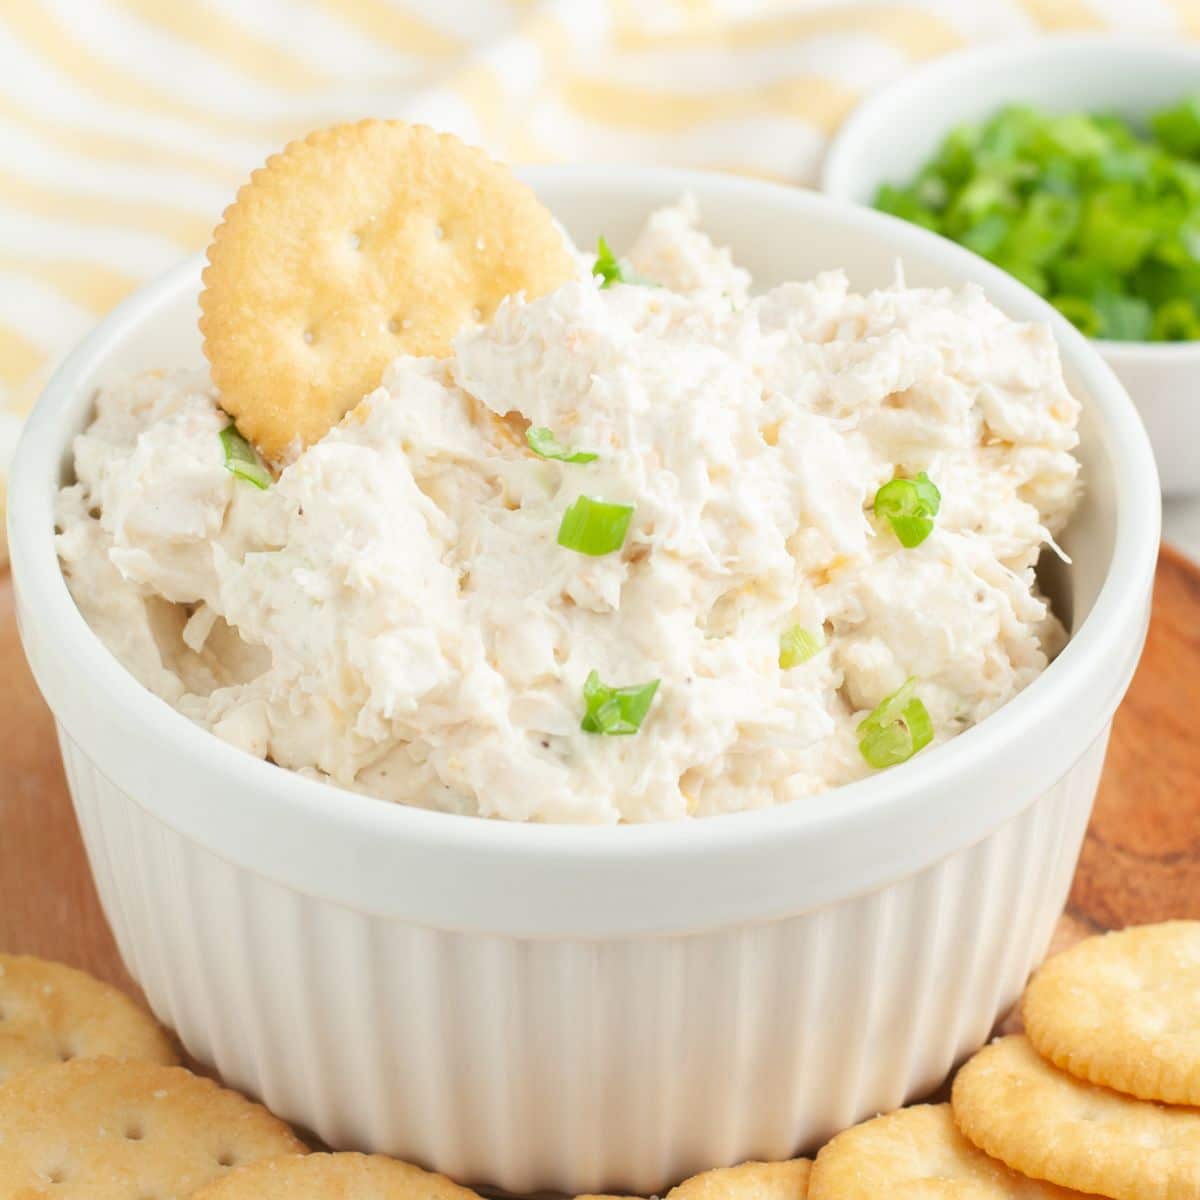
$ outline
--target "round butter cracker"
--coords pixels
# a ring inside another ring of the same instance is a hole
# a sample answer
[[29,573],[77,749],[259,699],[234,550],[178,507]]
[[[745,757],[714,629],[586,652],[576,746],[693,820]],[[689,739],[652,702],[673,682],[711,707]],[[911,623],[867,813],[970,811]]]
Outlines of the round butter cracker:
[[0,1087],[0,1196],[22,1200],[182,1200],[244,1163],[267,1157],[307,1152],[288,1127],[264,1108],[182,1068],[131,1060],[91,1057],[20,1073]]
[[381,1200],[479,1200],[477,1194],[442,1175],[430,1173],[410,1164],[383,1156],[352,1153],[320,1153],[304,1156],[263,1160],[230,1172],[226,1177],[197,1193],[196,1200]]
[[1185,1197],[1200,1197],[1200,1112],[1189,1108],[1169,1108],[1080,1081],[1042,1060],[1025,1036],[1011,1036],[992,1042],[964,1065],[953,1084],[952,1101],[955,1120],[968,1139],[985,1152],[1027,1175],[1114,1200],[1181,1200]]
[[152,1017],[118,989],[74,968],[32,957],[0,954],[0,1083],[22,1071],[80,1057],[111,1056],[172,1065],[178,1061],[171,1039]]
[[832,1139],[817,1156],[809,1187],[809,1200],[950,1200],[1007,1200],[1078,1200],[1077,1193],[1024,1177],[978,1150],[957,1131],[948,1104],[916,1106],[895,1111],[855,1126]]
[[752,1161],[731,1167],[714,1169],[691,1177],[669,1192],[667,1200],[806,1200],[812,1163],[805,1158],[777,1162]]
[[1144,1099],[1200,1106],[1200,921],[1174,921],[1091,937],[1047,961],[1035,975],[1024,996],[1022,1010],[1026,1034],[1041,1055],[1074,1076]]
[[322,130],[291,144],[252,174],[213,235],[200,302],[204,348],[222,405],[264,456],[277,463],[319,439],[380,382],[385,365],[399,354],[444,356],[459,329],[490,318],[503,298],[520,291],[529,299],[545,294],[573,277],[574,265],[563,236],[549,213],[509,169],[447,134],[393,120],[367,120]]

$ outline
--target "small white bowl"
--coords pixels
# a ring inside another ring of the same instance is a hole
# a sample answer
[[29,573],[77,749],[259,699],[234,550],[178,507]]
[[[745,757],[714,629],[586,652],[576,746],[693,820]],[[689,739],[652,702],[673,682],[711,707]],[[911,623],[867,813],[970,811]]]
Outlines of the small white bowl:
[[[960,124],[983,120],[1007,103],[1027,103],[1052,112],[1112,112],[1138,121],[1200,89],[1200,46],[1162,44],[1099,34],[1047,38],[952,54],[910,74],[870,98],[853,113],[832,143],[824,164],[821,187],[832,197],[870,206],[881,183],[906,184],[935,155],[945,135]],[[1096,340],[1096,346],[1121,378],[1144,419],[1155,451],[1164,494],[1179,495],[1200,492],[1200,343],[1145,343]]]
[[898,257],[913,285],[977,283],[1014,318],[1052,320],[1069,385],[1083,403],[1080,452],[1087,492],[1063,542],[1075,561],[1056,589],[1072,640],[1041,677],[1003,709],[946,745],[868,780],[788,806],[678,823],[606,828],[511,824],[396,806],[302,778],[225,745],[141,688],[84,623],[65,585],[54,548],[54,497],[71,470],[71,439],[88,422],[97,385],[129,370],[201,361],[195,318],[201,261],[195,257],[118,308],[60,369],[29,420],[13,469],[9,525],[19,621],[29,659],[58,724],[66,771],[100,895],[127,966],[194,1056],[334,1146],[376,1149],[510,1191],[654,1193],[695,1170],[750,1158],[783,1159],[867,1115],[927,1092],[986,1037],[1041,955],[1063,905],[1099,777],[1111,719],[1137,664],[1146,627],[1161,516],[1153,456],[1136,413],[1115,377],[1081,335],[1009,276],[954,245],[895,219],[799,190],[706,173],[606,167],[531,170],[526,176],[580,244],[627,244],[648,211],[688,190],[698,195],[707,228],[767,285],[842,265],[858,288],[888,284]]

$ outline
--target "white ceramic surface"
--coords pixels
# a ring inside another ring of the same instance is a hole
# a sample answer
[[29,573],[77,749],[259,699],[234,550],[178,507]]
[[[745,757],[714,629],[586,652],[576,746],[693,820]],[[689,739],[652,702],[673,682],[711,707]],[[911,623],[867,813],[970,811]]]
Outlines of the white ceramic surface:
[[[825,160],[821,185],[830,196],[870,205],[881,183],[908,183],[937,150],[945,134],[961,123],[985,119],[1006,103],[1027,103],[1052,111],[1115,112],[1138,121],[1200,89],[1200,46],[1165,44],[1104,35],[1079,35],[1047,38],[951,55],[907,75],[860,106],[838,133]],[[1154,447],[1164,492],[1170,496],[1200,492],[1200,343],[1128,343],[1097,340],[1096,345],[1124,383],[1143,417]]]
[[568,168],[531,171],[528,178],[583,245],[602,231],[623,245],[649,208],[691,188],[700,198],[707,226],[766,283],[842,264],[858,287],[886,282],[899,255],[913,284],[976,280],[1012,315],[1053,319],[1071,387],[1086,405],[1081,429],[1087,496],[1064,541],[1075,562],[1056,587],[1073,640],[1039,680],[981,726],[904,766],[790,807],[669,825],[598,828],[511,825],[397,807],[298,778],[224,745],[139,688],[82,622],[58,570],[52,539],[54,497],[98,383],[132,369],[199,360],[194,314],[200,262],[191,260],[120,307],[59,371],[30,420],[14,466],[9,525],[21,631],[34,672],[56,716],[73,796],[103,902],[129,968],[193,1054],[335,1145],[379,1149],[510,1191],[620,1189],[648,1194],[701,1167],[804,1150],[843,1125],[930,1089],[981,1040],[1021,987],[1060,912],[1094,794],[1111,718],[1141,653],[1159,530],[1153,458],[1142,427],[1119,384],[1085,340],[1020,285],[963,250],[898,221],[801,191],[721,176],[669,171]]
[[1163,519],[1163,538],[1200,566],[1200,496],[1172,498],[1164,504]]

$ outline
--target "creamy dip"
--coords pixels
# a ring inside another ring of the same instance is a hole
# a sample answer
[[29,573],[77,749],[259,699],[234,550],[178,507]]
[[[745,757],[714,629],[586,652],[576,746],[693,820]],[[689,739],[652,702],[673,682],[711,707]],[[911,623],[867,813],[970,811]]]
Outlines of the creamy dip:
[[[909,679],[932,724],[934,746],[983,719],[1036,678],[1064,637],[1034,578],[1037,555],[1066,522],[1077,492],[1076,414],[1048,328],[1009,320],[976,289],[851,291],[838,271],[749,297],[750,278],[698,229],[692,204],[654,213],[628,257],[637,274],[662,286],[602,285],[589,271],[537,302],[505,301],[490,326],[462,331],[448,360],[398,358],[377,390],[263,491],[227,470],[219,432],[229,423],[203,373],[146,374],[102,391],[92,425],[74,442],[76,482],[60,493],[58,550],[74,597],[94,630],[143,685],[227,742],[292,770],[391,801],[513,820],[600,822],[657,820],[756,808],[812,795],[873,773],[860,748],[859,723]],[[908,549],[872,504],[882,485],[925,472],[941,493],[940,507],[926,539]],[[596,558],[558,544],[564,512],[581,496],[634,508],[621,548]],[[613,688],[659,682],[637,731],[621,737],[585,730],[585,682],[592,672]],[[563,447],[597,455],[585,463],[540,458],[526,443],[526,427],[549,430]],[[781,636],[799,627],[821,648],[796,666],[781,667]]]

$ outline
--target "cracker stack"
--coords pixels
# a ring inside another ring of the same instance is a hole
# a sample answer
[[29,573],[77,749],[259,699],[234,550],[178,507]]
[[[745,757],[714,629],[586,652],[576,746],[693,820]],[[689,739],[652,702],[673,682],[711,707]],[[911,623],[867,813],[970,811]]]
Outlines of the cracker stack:
[[43,1196],[63,1200],[139,1200],[149,1197],[184,1197],[257,1159],[308,1153],[287,1126],[262,1107],[178,1065],[173,1042],[151,1016],[114,988],[72,968],[28,957],[0,955],[0,1197],[28,1200]]
[[[913,1106],[867,1121],[833,1138],[814,1162],[750,1163],[697,1175],[669,1193],[668,1200],[868,1200],[878,1197],[1059,1200],[1088,1195],[1125,1200],[1200,1200],[1200,1109],[1191,1107],[1200,1093],[1200,922],[1173,922],[1090,939],[1045,964],[1022,999],[1027,1034],[1000,1038],[968,1061],[955,1081],[951,1104]],[[259,1105],[177,1066],[171,1040],[149,1016],[117,991],[80,972],[36,959],[0,957],[0,1141],[0,1197],[119,1200],[156,1196],[269,1200],[477,1200],[475,1193],[445,1178],[388,1158],[345,1153],[309,1155],[287,1126]]]
[[817,1156],[810,1187],[811,1200],[849,1200],[886,1195],[967,1197],[976,1200],[1094,1195],[1119,1200],[1189,1200],[1200,1197],[1200,1110],[1185,1106],[1200,1103],[1200,922],[1178,921],[1091,938],[1048,961],[1034,977],[1021,1003],[1027,1034],[1000,1038],[965,1063],[954,1084],[951,1105],[907,1109],[870,1121],[837,1137]]
[[83,1057],[111,1056],[171,1065],[179,1061],[171,1040],[152,1017],[115,988],[73,968],[31,957],[0,954],[0,1084],[22,1071]]
[[1047,962],[1032,980],[1022,1003],[1027,1035],[1001,1039],[977,1054],[960,1072],[953,1090],[954,1115],[961,1131],[976,1145],[1025,1174],[1117,1200],[1181,1200],[1200,1196],[1200,1111],[1186,1106],[1200,1102],[1200,922],[1179,921],[1130,929],[1087,940]]

